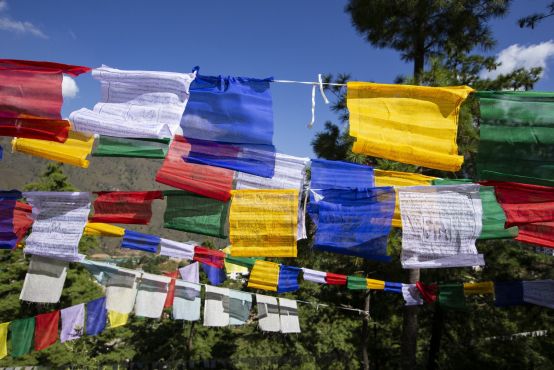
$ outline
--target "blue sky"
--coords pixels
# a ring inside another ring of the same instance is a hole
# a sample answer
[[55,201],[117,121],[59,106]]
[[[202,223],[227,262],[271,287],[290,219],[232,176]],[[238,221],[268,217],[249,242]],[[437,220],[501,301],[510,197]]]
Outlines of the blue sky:
[[[391,83],[397,75],[410,73],[412,66],[401,61],[398,53],[392,50],[376,49],[362,39],[351,26],[349,16],[343,12],[346,1],[296,0],[266,1],[253,0],[151,1],[103,0],[72,1],[0,0],[0,36],[2,40],[2,58],[56,61],[93,67],[105,64],[115,68],[189,72],[196,65],[200,65],[202,75],[235,75],[253,77],[314,81],[319,73],[351,73],[355,79]],[[554,40],[554,19],[548,19],[534,30],[521,29],[515,24],[518,18],[532,12],[545,10],[549,0],[515,0],[509,17],[491,22],[499,45],[490,54],[499,54],[506,67],[544,63],[548,70],[535,89],[554,92]],[[313,156],[310,141],[326,120],[337,120],[317,95],[316,124],[311,130],[306,127],[311,117],[311,86],[274,83],[272,87],[275,124],[275,143],[279,151],[294,155]],[[79,90],[77,97],[65,99],[64,116],[83,106],[91,108],[99,97],[99,86],[88,74],[76,79]]]

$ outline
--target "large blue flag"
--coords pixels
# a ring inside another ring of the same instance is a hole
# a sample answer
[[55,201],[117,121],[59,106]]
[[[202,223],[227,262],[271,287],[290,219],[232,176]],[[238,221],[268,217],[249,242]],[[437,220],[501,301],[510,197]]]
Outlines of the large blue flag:
[[395,193],[393,187],[380,187],[368,189],[342,189],[312,190],[310,196],[310,202],[307,209],[310,216],[316,225],[314,248],[319,250],[388,262],[390,258],[387,254],[387,241],[391,226],[395,205]]
[[106,302],[106,298],[102,297],[95,300],[91,301],[86,304],[86,334],[90,336],[98,335],[105,329],[107,317]]
[[193,143],[190,153],[185,157],[188,162],[204,164],[231,169],[265,177],[272,177],[274,172],[275,150],[273,143],[273,113],[270,86],[271,79],[260,79],[236,77],[206,76],[198,75],[189,89],[191,94],[181,122],[184,137]]
[[333,161],[321,159],[311,159],[311,189],[364,189],[374,187],[374,172],[372,167],[353,163],[338,161]]
[[125,230],[125,231],[121,245],[122,248],[125,248],[143,251],[153,253],[157,253],[159,245],[161,241],[160,237],[152,235],[145,234],[138,232],[129,230]]
[[299,273],[302,269],[297,267],[292,266],[280,265],[277,293],[291,292],[295,291],[299,289],[298,278]]

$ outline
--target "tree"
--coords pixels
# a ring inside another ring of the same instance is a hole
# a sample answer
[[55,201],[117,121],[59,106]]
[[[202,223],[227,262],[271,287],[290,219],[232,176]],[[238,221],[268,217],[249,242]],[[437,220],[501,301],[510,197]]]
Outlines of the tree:
[[520,28],[529,28],[534,29],[538,23],[542,22],[545,19],[549,17],[554,16],[554,1],[547,6],[547,11],[545,12],[535,13],[525,17],[519,19],[518,24]]

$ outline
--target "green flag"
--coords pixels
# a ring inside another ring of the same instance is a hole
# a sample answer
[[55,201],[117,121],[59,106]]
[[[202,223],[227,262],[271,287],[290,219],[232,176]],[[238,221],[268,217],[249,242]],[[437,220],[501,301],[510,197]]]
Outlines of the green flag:
[[264,258],[239,257],[234,257],[229,255],[225,257],[225,262],[237,265],[251,269],[254,265],[256,260],[260,259],[263,260]]
[[[518,234],[518,228],[516,227],[505,229],[506,217],[504,211],[498,202],[494,191],[494,187],[484,186],[480,186],[480,196],[483,210],[482,219],[482,230],[478,239],[482,240],[487,239],[515,238]],[[437,179],[433,181],[433,185],[451,185],[467,183],[471,183],[471,180],[467,179]]]
[[518,182],[550,186],[554,186],[554,93],[550,93],[519,91],[484,91],[476,94],[479,99],[481,120],[480,125],[480,141],[477,159],[477,168],[480,179]]
[[347,278],[347,287],[348,289],[359,290],[363,290],[361,289],[367,290],[367,282],[366,278],[362,277],[355,276],[349,275]]
[[438,302],[441,308],[455,309],[459,310],[463,310],[466,308],[465,303],[465,299],[464,288],[462,283],[455,283],[451,284],[439,284]]
[[92,154],[94,157],[124,157],[147,158],[155,158],[164,159],[168,151],[168,146],[170,139],[146,139],[124,138],[101,136],[95,149]]
[[12,357],[19,357],[24,355],[30,353],[31,349],[33,346],[33,340],[35,325],[35,317],[22,319],[14,320],[10,323],[11,339],[11,353],[10,353]]
[[164,227],[172,229],[217,237],[222,238],[226,238],[228,233],[226,229],[228,217],[229,202],[224,202],[185,191],[174,190],[164,191],[164,194],[167,198],[167,205],[164,217]]

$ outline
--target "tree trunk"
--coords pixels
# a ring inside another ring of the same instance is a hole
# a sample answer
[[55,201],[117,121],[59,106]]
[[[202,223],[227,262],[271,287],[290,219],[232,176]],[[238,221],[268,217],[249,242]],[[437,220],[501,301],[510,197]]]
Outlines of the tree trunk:
[[438,356],[440,348],[440,344],[444,325],[444,314],[440,306],[436,305],[433,320],[431,338],[429,352],[428,357],[427,370],[434,370],[438,368]]
[[363,370],[369,370],[370,366],[368,350],[369,340],[369,328],[370,306],[370,291],[368,290],[365,294],[364,310],[365,312],[363,317],[362,334],[362,346]]
[[194,320],[191,324],[191,326],[187,343],[187,351],[189,358],[192,353],[193,347],[193,341],[194,333],[195,323]]
[[[416,304],[416,306],[404,306],[403,317],[403,327],[401,344],[402,358],[402,369],[411,370],[416,368],[417,339],[418,329],[418,323],[417,316],[419,308]],[[411,269],[409,272],[409,282],[414,284],[419,280],[420,274],[420,269]]]

